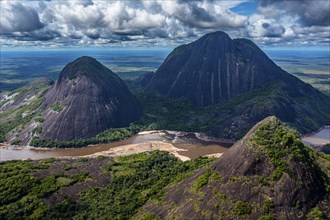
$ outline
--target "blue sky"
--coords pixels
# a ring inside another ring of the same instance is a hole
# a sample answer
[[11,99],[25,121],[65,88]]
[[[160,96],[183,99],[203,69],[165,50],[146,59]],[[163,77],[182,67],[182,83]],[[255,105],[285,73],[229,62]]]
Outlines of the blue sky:
[[234,12],[242,15],[249,16],[255,13],[258,6],[258,3],[255,1],[246,1],[248,2],[243,2],[229,9]]
[[82,0],[68,1],[50,0],[46,1],[4,0],[0,3],[0,43],[1,49],[17,49],[21,48],[36,49],[101,48],[170,48],[193,41],[207,33],[215,31],[224,31],[233,38],[247,38],[252,40],[262,47],[267,48],[318,48],[329,49],[330,29],[330,0],[292,0],[288,1],[276,0],[236,0],[232,1],[202,0],[189,1],[185,0],[141,0],[127,1]]

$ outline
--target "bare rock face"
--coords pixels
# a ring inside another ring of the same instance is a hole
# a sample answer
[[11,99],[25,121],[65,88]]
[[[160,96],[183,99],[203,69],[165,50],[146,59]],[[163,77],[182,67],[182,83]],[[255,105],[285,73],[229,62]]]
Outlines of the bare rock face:
[[90,57],[82,57],[70,63],[62,70],[58,79],[53,87],[46,93],[45,104],[46,110],[44,114],[44,121],[42,128],[41,138],[61,141],[93,137],[97,134],[109,128],[127,126],[132,122],[140,118],[141,110],[136,100],[130,92],[124,82],[111,71],[96,60]]
[[0,92],[0,113],[7,111],[12,111],[18,108],[26,105],[30,103],[36,96],[41,95],[46,91],[42,90],[45,89],[54,84],[54,83],[55,82],[50,79],[46,78],[39,78],[20,88],[15,90],[12,93],[14,94],[9,95],[8,92]]
[[51,80],[46,78],[39,78],[22,87],[17,89],[13,91],[5,91],[0,93],[0,142],[4,142],[13,143],[21,145],[27,145],[33,136],[33,132],[37,125],[37,123],[32,119],[39,116],[38,113],[43,109],[41,108],[44,98],[44,96],[48,89],[55,83]]
[[297,78],[290,75],[279,67],[266,56],[252,41],[245,39],[236,39],[232,40],[226,33],[220,31],[205,35],[196,41],[189,44],[177,47],[166,59],[156,72],[153,77],[147,88],[151,90],[154,90],[173,98],[179,98],[183,97],[188,99],[200,107],[223,102],[241,94],[255,89],[270,82],[278,80],[286,82],[297,93],[303,94],[308,93],[316,93],[315,89],[303,83]]
[[325,219],[330,218],[330,211],[328,207],[330,196],[327,187],[330,183],[330,179],[326,156],[313,152],[301,143],[295,133],[275,117],[268,117],[253,127],[245,136],[226,152],[208,168],[204,168],[194,173],[184,181],[166,188],[164,199],[160,202],[149,202],[138,215],[143,215],[150,212],[162,219],[283,219],[301,219],[312,218],[316,211]]

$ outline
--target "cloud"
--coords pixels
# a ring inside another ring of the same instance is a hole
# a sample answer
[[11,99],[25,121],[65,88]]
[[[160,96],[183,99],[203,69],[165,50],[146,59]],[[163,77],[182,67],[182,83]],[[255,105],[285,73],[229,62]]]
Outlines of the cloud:
[[124,3],[126,2],[117,2],[107,5],[103,8],[106,11],[104,16],[103,21],[110,32],[121,35],[139,35],[147,30],[163,26],[165,22],[166,18],[164,15],[150,12],[142,8],[134,8],[131,6]]
[[186,24],[192,27],[207,29],[214,28],[243,27],[248,17],[233,13],[229,9],[222,6],[219,1],[180,1],[176,2],[172,1],[158,1],[158,3],[161,7],[163,11],[167,13],[169,16],[173,16],[179,20],[184,24]]
[[243,15],[235,13],[234,8],[252,0],[225,1],[221,0],[147,0],[125,1],[114,0],[108,1],[86,0],[62,1],[55,0],[39,1],[30,1],[26,0],[18,1],[0,0],[1,13],[0,26],[0,44],[5,45],[18,45],[63,46],[102,46],[106,45],[123,47],[134,46],[148,46],[152,45],[173,46],[189,42],[208,32],[220,30],[225,31],[232,37],[247,37],[259,44],[296,44],[300,42],[312,44],[317,43],[324,44],[329,41],[329,1],[312,1],[306,0],[296,1],[262,0],[255,4],[248,4],[252,7],[258,7]]
[[29,32],[43,28],[44,24],[42,24],[39,18],[37,11],[33,8],[22,4],[22,3],[15,1],[0,1],[1,14],[0,25],[0,30],[1,34],[8,34],[14,32]]
[[298,16],[299,20],[303,26],[330,26],[330,0],[304,0],[296,1],[274,0],[262,0],[260,4],[260,9],[271,11],[269,9],[275,12],[277,11],[281,11],[285,10],[285,13],[294,16]]
[[257,8],[256,13],[250,16],[246,26],[247,34],[250,37],[259,44],[268,45],[327,45],[325,42],[329,41],[330,35],[330,28],[329,30],[330,20],[329,14],[330,10],[330,5],[329,1],[314,1],[304,0],[298,1],[266,0],[262,0]]
[[115,43],[134,41],[137,44],[149,44],[151,41],[163,44],[166,38],[170,44],[177,42],[181,42],[183,38],[187,41],[209,31],[230,28],[243,28],[247,20],[246,16],[239,15],[229,10],[229,7],[233,7],[243,1],[239,1],[229,4],[222,1],[212,1],[208,0],[192,1],[177,0],[169,1],[158,0],[148,1],[107,1],[81,0],[79,1],[42,1],[38,2],[34,1],[1,1],[2,14],[4,14],[4,19],[1,19],[1,38],[12,39],[16,41],[52,41],[52,43],[75,42],[77,45],[102,43],[106,42]]
[[15,32],[7,35],[7,37],[9,37],[18,41],[47,41],[52,40],[58,37],[60,37],[60,35],[58,32],[50,30],[42,30],[42,31],[24,32]]
[[249,36],[254,37],[282,37],[282,36],[285,32],[285,28],[281,25],[276,23],[276,21],[272,20],[267,20],[261,19],[249,25],[248,25],[247,29],[249,34]]

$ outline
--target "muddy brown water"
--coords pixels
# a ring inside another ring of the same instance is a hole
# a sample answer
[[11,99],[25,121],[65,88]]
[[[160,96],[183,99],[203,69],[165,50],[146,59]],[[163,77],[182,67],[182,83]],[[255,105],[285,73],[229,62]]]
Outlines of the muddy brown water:
[[[56,157],[62,157],[69,156],[69,157],[90,155],[95,153],[109,150],[111,148],[131,144],[135,144],[150,141],[165,141],[171,143],[176,147],[181,149],[185,149],[188,151],[182,151],[178,152],[181,156],[186,156],[192,159],[205,155],[225,152],[233,143],[227,142],[215,141],[211,139],[213,141],[207,141],[204,136],[203,140],[198,138],[196,134],[192,133],[178,132],[166,132],[161,133],[142,134],[134,136],[124,140],[107,144],[99,144],[81,148],[63,149],[53,149],[39,148],[23,147],[17,148],[1,144],[0,145],[0,161],[19,159],[42,159]],[[307,146],[315,145],[321,145],[326,143],[330,143],[330,126],[321,128],[318,132],[304,136],[302,140]]]
[[17,148],[10,146],[4,145],[0,146],[0,161],[12,160],[17,159],[42,159],[56,157],[62,157],[69,156],[69,157],[90,155],[95,153],[109,150],[111,148],[125,145],[130,144],[134,144],[141,143],[149,141],[165,141],[173,144],[175,147],[188,150],[189,151],[184,151],[178,153],[181,155],[186,156],[192,159],[196,158],[200,156],[217,153],[221,153],[227,150],[233,143],[225,143],[210,141],[201,140],[196,137],[193,133],[173,132],[172,131],[170,135],[167,132],[163,133],[139,134],[121,141],[111,143],[107,144],[101,144],[93,145],[81,148],[61,149],[38,148],[24,147]]

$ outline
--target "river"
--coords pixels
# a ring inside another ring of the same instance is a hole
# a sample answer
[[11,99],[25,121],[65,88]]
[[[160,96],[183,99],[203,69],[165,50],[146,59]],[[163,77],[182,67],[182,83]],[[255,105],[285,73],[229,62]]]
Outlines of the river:
[[[201,156],[223,153],[234,143],[227,142],[223,142],[219,140],[210,139],[206,136],[201,137],[198,133],[194,133],[163,131],[155,131],[153,132],[143,132],[124,140],[107,144],[101,144],[93,145],[81,148],[59,149],[24,147],[16,147],[4,145],[0,147],[0,161],[19,159],[42,159],[55,157],[75,157],[91,155],[109,151],[109,149],[114,149],[120,146],[132,146],[135,144],[162,143],[166,143],[165,147],[168,146],[180,149],[178,154],[191,159]],[[133,146],[131,151],[135,152]]]
[[[204,135],[197,133],[192,133],[168,131],[154,131],[152,132],[143,132],[124,140],[107,144],[101,144],[93,145],[81,148],[59,149],[24,147],[16,147],[4,145],[0,147],[0,161],[19,159],[42,159],[55,157],[75,157],[93,155],[102,155],[112,149],[120,149],[121,147],[128,146],[131,153],[145,151],[145,149],[138,150],[137,147],[150,144],[156,145],[156,150],[158,145],[162,145],[161,150],[167,150],[172,153],[174,148],[175,153],[180,156],[180,155],[184,158],[194,159],[200,156],[213,155],[219,155],[227,150],[233,143],[229,142],[225,142],[217,139],[213,139]],[[330,125],[322,128],[317,132],[302,137],[302,142],[308,146],[316,146],[330,143]],[[123,152],[119,152],[119,154],[124,154]]]
[[330,143],[330,126],[324,126],[318,131],[314,133],[307,135],[303,136],[302,139],[301,139],[304,144],[310,147],[314,147],[318,150],[328,153],[330,153],[328,149],[326,149],[325,145]]

